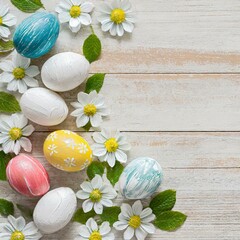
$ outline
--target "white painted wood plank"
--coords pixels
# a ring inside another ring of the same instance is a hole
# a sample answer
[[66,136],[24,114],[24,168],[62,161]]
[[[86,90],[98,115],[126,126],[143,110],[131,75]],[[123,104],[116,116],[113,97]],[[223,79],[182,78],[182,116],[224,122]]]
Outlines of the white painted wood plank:
[[[217,75],[213,74],[205,75],[160,75],[156,74],[148,75],[137,75],[127,74],[125,75],[107,75],[103,88],[101,92],[104,95],[111,112],[110,117],[103,122],[102,127],[118,128],[123,131],[240,131],[240,80],[239,75]],[[62,128],[69,129],[76,129],[75,118],[69,116],[65,122],[58,126],[50,127],[35,126],[38,131],[43,131]],[[70,108],[70,112],[73,111],[70,102],[76,101],[78,92],[83,90],[83,86],[72,91],[61,94],[67,102]]]
[[[176,1],[163,1],[159,0],[151,1],[144,0],[140,2],[137,0],[131,0],[136,9],[138,20],[136,28],[134,32],[131,36],[127,35],[121,39],[115,39],[107,34],[103,34],[95,20],[93,25],[97,33],[103,42],[103,52],[101,60],[93,64],[92,69],[93,72],[121,73],[184,73],[189,72],[193,73],[218,72],[224,73],[228,72],[239,72],[240,58],[240,31],[239,27],[240,15],[240,5],[238,0],[222,1],[210,1],[206,0],[192,1],[182,0]],[[73,34],[65,27],[63,27],[58,42],[51,55],[57,52],[68,51],[81,52],[82,41],[91,33],[89,29],[82,31],[78,34]],[[53,11],[59,0],[48,1],[44,1],[47,10]],[[30,14],[24,14],[19,11],[15,7],[11,6],[11,10],[15,13],[20,21]],[[6,0],[2,0],[3,3],[10,3]],[[95,1],[96,6],[101,2]],[[92,19],[96,19],[95,12]],[[46,57],[39,60],[46,61]]]

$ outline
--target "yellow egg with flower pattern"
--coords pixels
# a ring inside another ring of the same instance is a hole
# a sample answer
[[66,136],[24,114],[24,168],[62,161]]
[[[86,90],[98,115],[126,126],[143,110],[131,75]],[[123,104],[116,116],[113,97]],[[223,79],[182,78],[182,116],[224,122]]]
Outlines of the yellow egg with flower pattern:
[[79,171],[87,167],[91,163],[92,159],[92,151],[87,141],[83,138],[77,134],[71,131],[67,130],[57,130],[48,135],[44,143],[43,149],[45,157],[50,164],[59,169],[65,171],[70,172],[74,172]]

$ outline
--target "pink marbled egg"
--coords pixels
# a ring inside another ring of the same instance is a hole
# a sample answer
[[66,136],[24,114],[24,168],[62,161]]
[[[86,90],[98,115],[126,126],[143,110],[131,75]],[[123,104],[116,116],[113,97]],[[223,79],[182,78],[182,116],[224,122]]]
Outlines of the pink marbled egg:
[[30,197],[38,197],[43,195],[49,191],[50,187],[50,183],[48,173],[39,161],[33,157],[29,155],[25,154],[21,154],[11,159],[7,166],[6,172],[9,183],[11,187],[21,194]]

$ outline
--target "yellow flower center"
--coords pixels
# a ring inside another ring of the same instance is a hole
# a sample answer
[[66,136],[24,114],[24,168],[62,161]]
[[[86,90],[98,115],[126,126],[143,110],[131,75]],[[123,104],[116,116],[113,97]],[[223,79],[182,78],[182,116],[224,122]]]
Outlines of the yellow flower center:
[[96,113],[97,109],[95,105],[93,104],[88,104],[84,106],[84,111],[85,115],[90,116],[92,116]]
[[130,226],[135,229],[139,228],[141,224],[141,220],[140,216],[135,215],[131,216],[131,217],[128,223],[129,225]]
[[80,16],[81,12],[81,10],[80,6],[72,6],[70,10],[70,15],[72,18],[76,18]]
[[10,240],[24,240],[25,238],[24,234],[23,233],[19,231],[16,231],[12,233]]
[[125,21],[125,12],[121,9],[117,8],[113,10],[112,10],[110,18],[111,20],[112,21],[117,24],[119,24]]
[[4,24],[3,23],[3,20],[1,16],[0,18],[0,25]]
[[105,143],[105,148],[106,148],[108,152],[116,152],[116,149],[117,151],[119,145],[118,144],[115,138],[112,138],[108,139]]
[[94,189],[90,194],[90,198],[92,202],[99,202],[101,200],[102,196],[102,194],[99,189]]
[[25,77],[25,69],[19,67],[17,68],[16,68],[13,70],[13,74],[16,80],[17,79],[21,79]]
[[101,234],[97,231],[93,231],[90,236],[89,239],[90,240],[102,240],[102,238]]
[[12,141],[13,140],[14,141],[20,139],[22,135],[22,130],[19,128],[13,127],[15,128],[11,128],[9,132],[9,135]]

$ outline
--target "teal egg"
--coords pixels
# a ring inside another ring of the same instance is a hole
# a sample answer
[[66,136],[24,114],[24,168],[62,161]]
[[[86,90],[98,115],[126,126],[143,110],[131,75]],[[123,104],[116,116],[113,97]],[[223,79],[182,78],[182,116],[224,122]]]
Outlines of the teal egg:
[[53,14],[46,12],[38,12],[25,19],[16,29],[14,34],[13,41],[15,47],[18,53],[25,57],[30,58],[37,58],[49,52],[55,44],[59,34],[60,25],[58,20]]
[[141,157],[134,160],[126,166],[123,172],[120,177],[119,182],[120,191],[125,198],[130,199],[143,199],[149,197],[154,194],[159,187],[162,181],[163,174],[161,166],[159,165],[157,161],[151,158],[147,157]]

